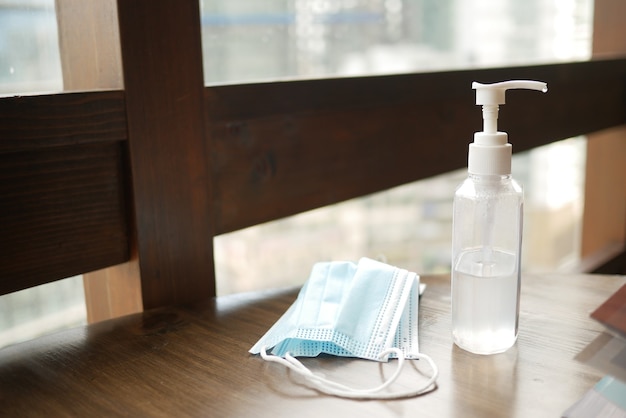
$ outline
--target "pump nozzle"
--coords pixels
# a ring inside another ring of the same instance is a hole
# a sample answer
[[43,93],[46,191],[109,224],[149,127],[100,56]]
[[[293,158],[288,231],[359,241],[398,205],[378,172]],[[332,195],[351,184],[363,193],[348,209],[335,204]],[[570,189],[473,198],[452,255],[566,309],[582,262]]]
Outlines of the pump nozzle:
[[505,91],[511,89],[526,89],[547,92],[547,84],[543,82],[528,80],[514,80],[489,84],[483,84],[476,82],[472,82],[472,89],[476,89],[476,104],[487,105],[494,105],[505,104]]
[[476,104],[483,105],[483,133],[494,134],[497,132],[497,124],[499,105],[505,103],[505,94],[507,89],[527,89],[547,92],[547,83],[528,80],[513,80],[503,82],[488,84],[483,84],[476,82],[472,82],[472,89],[476,89]]
[[505,103],[505,94],[508,89],[527,89],[547,92],[547,84],[543,82],[527,80],[514,80],[490,84],[472,83],[472,89],[476,89],[476,104],[482,105],[483,121],[483,131],[474,134],[474,143],[470,144],[469,167],[470,173],[479,174],[510,174],[511,145],[507,143],[507,133],[497,131],[497,124],[499,105]]

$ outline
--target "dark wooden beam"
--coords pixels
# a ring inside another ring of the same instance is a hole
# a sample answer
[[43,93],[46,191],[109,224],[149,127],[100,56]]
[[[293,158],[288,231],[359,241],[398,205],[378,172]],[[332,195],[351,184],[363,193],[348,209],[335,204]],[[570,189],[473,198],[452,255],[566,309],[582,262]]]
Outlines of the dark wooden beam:
[[88,92],[30,96],[20,96],[0,98],[0,153],[11,153],[20,151],[81,144],[125,141],[127,137],[124,95],[123,91],[96,91]]
[[339,79],[314,80],[207,87],[205,91],[206,109],[209,125],[216,233],[224,233],[450,171],[466,166],[467,146],[482,123],[480,107],[475,105],[475,94],[471,88],[471,81],[493,82],[511,79],[534,79],[548,82],[548,94],[525,91],[509,91],[507,103],[500,110],[500,129],[508,132],[515,152],[522,151],[558,140],[626,123],[626,59],[525,67]]
[[81,93],[0,98],[0,294],[11,292],[120,263],[129,258],[128,232],[125,193],[125,172],[123,144],[126,139],[126,121],[123,91],[100,91]]
[[0,295],[123,262],[129,259],[128,235],[123,179],[122,150],[120,142],[63,146],[0,154]]
[[199,4],[198,0],[170,1],[136,0],[117,0],[128,124],[130,157],[132,168],[133,188],[143,303],[144,309],[205,298],[215,294],[213,255],[213,230],[211,208],[211,192],[207,152],[208,142],[205,138],[205,118],[203,96],[203,74],[200,29]]

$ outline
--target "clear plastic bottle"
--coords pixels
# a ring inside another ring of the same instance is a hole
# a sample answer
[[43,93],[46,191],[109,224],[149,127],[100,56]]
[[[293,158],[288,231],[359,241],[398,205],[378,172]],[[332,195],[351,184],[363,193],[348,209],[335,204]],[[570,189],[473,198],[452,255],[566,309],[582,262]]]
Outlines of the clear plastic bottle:
[[518,331],[520,276],[520,249],[521,243],[523,194],[521,188],[510,176],[470,175],[455,193],[453,221],[452,312],[453,335],[454,341],[459,347],[478,354],[491,354],[505,351],[515,343]]
[[469,145],[468,178],[460,185],[455,194],[453,208],[452,281],[452,333],[455,344],[468,351],[479,354],[493,354],[505,351],[513,345],[517,339],[521,280],[521,253],[523,206],[523,190],[511,176],[511,146],[506,133],[497,131],[498,105],[504,103],[505,90],[512,88],[524,88],[547,91],[545,83],[530,81],[510,81],[487,85],[474,83],[473,88],[477,89],[477,104],[483,104],[484,131],[474,134],[474,143]]

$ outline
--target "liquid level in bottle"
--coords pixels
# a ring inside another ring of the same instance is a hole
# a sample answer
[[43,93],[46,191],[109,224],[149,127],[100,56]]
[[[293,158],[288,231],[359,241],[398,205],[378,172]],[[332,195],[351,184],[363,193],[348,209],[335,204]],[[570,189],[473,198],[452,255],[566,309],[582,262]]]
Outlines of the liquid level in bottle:
[[517,337],[519,296],[518,275],[515,256],[509,253],[493,251],[487,256],[480,250],[462,254],[452,273],[452,322],[454,342],[463,349],[479,354],[492,354],[505,351],[515,343]]

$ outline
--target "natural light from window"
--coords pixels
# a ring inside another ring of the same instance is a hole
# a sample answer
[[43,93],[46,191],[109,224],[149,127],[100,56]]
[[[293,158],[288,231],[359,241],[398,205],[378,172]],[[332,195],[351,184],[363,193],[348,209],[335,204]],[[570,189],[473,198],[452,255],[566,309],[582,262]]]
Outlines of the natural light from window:
[[[590,59],[593,2],[589,0],[517,1],[463,0],[337,0],[225,1],[201,0],[205,83],[211,84],[282,80],[316,77],[343,77],[549,63]],[[412,268],[421,273],[448,272],[450,260],[451,200],[455,187],[466,174],[461,171],[404,186],[375,195],[299,215],[283,220],[216,237],[215,246],[218,292],[222,294],[299,283],[305,280],[313,263],[318,261],[383,256],[391,263]],[[524,264],[526,271],[542,271],[572,268],[578,261],[584,180],[585,139],[577,138],[515,156],[513,167],[515,177],[526,186],[526,207]]]
[[[593,0],[395,0],[200,0],[205,84],[235,83],[325,77],[345,77],[582,60],[590,58]],[[303,283],[315,261],[384,256],[389,262],[410,268],[422,274],[444,272],[449,268],[451,200],[454,187],[465,175],[464,170],[275,222],[216,237],[215,252],[219,294]],[[584,178],[585,139],[577,138],[515,156],[514,175],[526,186],[525,265],[528,270],[559,270],[577,263]],[[44,92],[60,92],[63,88],[54,0],[0,0],[0,96]],[[76,278],[0,297],[0,346],[64,326],[84,322],[84,304],[81,278]],[[52,324],[42,325],[41,318],[52,318]]]
[[355,76],[404,72],[417,72],[564,61],[582,60],[590,58],[593,0],[504,0],[495,2],[490,0],[295,0],[270,1],[246,0],[229,1],[201,0],[203,47],[205,59],[205,83],[218,83],[316,77]]

